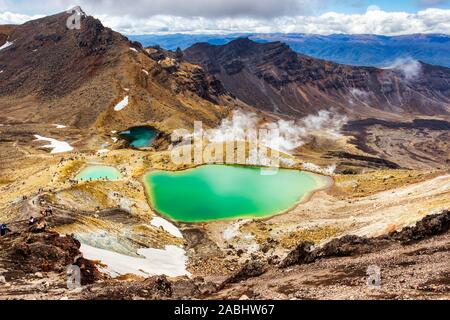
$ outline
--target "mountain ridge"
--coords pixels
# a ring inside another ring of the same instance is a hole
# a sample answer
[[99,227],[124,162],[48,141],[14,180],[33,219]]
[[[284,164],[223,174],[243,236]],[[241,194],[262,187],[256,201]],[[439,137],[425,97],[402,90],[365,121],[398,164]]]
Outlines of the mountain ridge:
[[418,62],[413,64],[390,69],[378,69],[374,67],[357,67],[339,64],[295,53],[287,44],[279,42],[259,43],[246,38],[239,38],[225,45],[212,45],[205,43],[196,44],[184,51],[184,56],[189,62],[198,64],[221,80],[227,90],[246,103],[267,111],[301,115],[308,114],[323,108],[335,108],[351,114],[375,114],[379,112],[420,114],[425,115],[448,114],[450,109],[450,91],[448,87],[450,76],[450,68],[438,67]]
[[247,37],[258,42],[264,42],[281,41],[289,45],[294,51],[320,59],[332,61],[337,63],[361,66],[371,66],[382,67],[392,64],[396,59],[407,58],[421,60],[429,64],[450,67],[450,35],[438,34],[417,34],[394,36],[389,36],[365,34],[334,34],[328,35],[288,33],[256,34],[241,34],[237,33],[228,35],[184,34],[177,34],[159,35],[155,34],[141,35],[128,35],[131,40],[138,41],[144,46],[159,45],[166,49],[174,50],[178,47],[185,49],[198,42],[207,42],[211,44],[222,45],[240,37]]
[[[160,50],[159,59],[153,58],[140,44],[129,41],[126,37],[106,27],[98,20],[89,16],[81,16],[81,29],[70,30],[65,26],[70,14],[64,12],[28,22],[13,28],[8,36],[11,45],[0,51],[0,104],[4,116],[19,121],[27,121],[53,123],[62,123],[80,128],[96,128],[101,131],[139,124],[153,124],[162,130],[166,130],[190,126],[195,119],[194,114],[207,125],[217,125],[228,112],[228,104],[238,103],[222,89],[215,79],[202,71],[200,67],[174,59]],[[125,98],[129,96],[129,104],[126,109],[120,112],[114,111],[114,106]]]

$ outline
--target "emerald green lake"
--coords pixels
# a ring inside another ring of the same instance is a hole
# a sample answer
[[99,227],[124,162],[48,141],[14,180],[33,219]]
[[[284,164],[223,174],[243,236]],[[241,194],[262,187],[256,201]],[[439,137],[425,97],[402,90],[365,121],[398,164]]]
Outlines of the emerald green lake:
[[312,192],[328,185],[330,180],[326,177],[302,171],[280,169],[275,175],[261,175],[261,168],[217,165],[208,165],[180,172],[153,171],[145,176],[145,182],[150,200],[154,208],[160,213],[176,221],[191,222],[201,222],[224,219],[243,218],[247,217],[260,218],[267,217],[284,212],[289,209]]
[[142,148],[151,146],[152,142],[156,137],[158,133],[157,131],[149,127],[134,127],[122,132],[118,135],[123,139],[127,140],[132,147],[138,148]]
[[74,179],[81,181],[102,180],[104,179],[109,180],[117,180],[121,178],[120,172],[116,168],[107,166],[99,165],[94,165],[84,168]]

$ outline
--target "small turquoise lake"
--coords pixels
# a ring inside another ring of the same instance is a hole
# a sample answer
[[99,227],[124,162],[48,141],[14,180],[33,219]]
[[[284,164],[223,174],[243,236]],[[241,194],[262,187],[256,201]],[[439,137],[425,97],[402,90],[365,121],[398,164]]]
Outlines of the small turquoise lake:
[[121,174],[116,168],[108,166],[98,165],[91,165],[83,169],[75,178],[76,180],[81,181],[105,180],[114,181],[112,180],[117,180],[121,178]]
[[157,130],[153,129],[149,127],[134,127],[119,133],[119,136],[123,139],[127,140],[130,146],[137,148],[143,148],[151,146],[154,140],[158,134]]
[[143,178],[152,206],[161,214],[175,221],[188,222],[203,222],[226,219],[245,218],[263,218],[272,216],[286,211],[293,207],[300,201],[307,198],[311,193],[330,184],[331,178],[301,171],[280,169],[275,175],[261,175],[261,169],[252,167],[217,165],[207,165],[196,168],[178,172],[158,171],[152,171]]

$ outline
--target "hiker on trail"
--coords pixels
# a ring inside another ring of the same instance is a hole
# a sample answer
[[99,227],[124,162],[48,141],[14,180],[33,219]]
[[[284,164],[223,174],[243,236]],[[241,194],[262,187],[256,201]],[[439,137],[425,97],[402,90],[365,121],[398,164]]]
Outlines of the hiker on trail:
[[51,216],[53,214],[53,210],[51,206],[49,205],[47,209],[45,210],[46,216]]
[[11,231],[7,226],[6,224],[0,224],[0,236],[5,236],[7,233]]

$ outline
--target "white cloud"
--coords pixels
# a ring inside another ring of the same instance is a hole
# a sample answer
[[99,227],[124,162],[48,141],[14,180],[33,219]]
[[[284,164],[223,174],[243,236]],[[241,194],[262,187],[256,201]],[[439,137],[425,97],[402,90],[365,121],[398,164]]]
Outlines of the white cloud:
[[[94,14],[103,14],[120,16],[125,12],[130,15],[137,17],[148,17],[158,15],[166,15],[188,17],[196,16],[209,17],[247,16],[254,17],[271,17],[289,15],[297,15],[310,13],[313,9],[324,6],[327,0],[216,0],[135,0],[131,3],[127,0],[77,0],[77,5],[79,5],[87,12]],[[0,0],[0,11],[12,11],[26,13],[42,13],[42,10],[55,11],[62,11],[74,5],[73,0],[43,0],[39,1],[23,0]]]
[[367,9],[367,11],[379,11],[381,10],[379,6],[375,5],[370,5]]
[[[450,34],[450,10],[429,8],[416,13],[398,12],[387,12],[371,6],[364,14],[347,14],[332,12],[325,13],[317,16],[309,15],[288,15],[282,10],[276,12],[273,16],[265,15],[261,12],[251,12],[242,7],[238,12],[248,13],[247,16],[238,15],[231,13],[226,17],[216,16],[215,12],[199,11],[198,15],[186,16],[176,15],[177,10],[172,10],[173,15],[159,14],[151,15],[152,12],[169,12],[169,10],[160,10],[148,11],[148,15],[139,15],[132,10],[123,10],[129,14],[117,14],[110,8],[111,13],[106,13],[98,8],[93,11],[85,10],[100,19],[105,25],[125,34],[170,33],[202,33],[211,34],[216,33],[220,34],[231,33],[270,33],[274,32],[291,33],[331,34],[335,33],[397,35],[419,33],[437,33]],[[38,17],[8,12],[0,12],[0,24],[19,23]],[[249,0],[242,0],[242,4],[249,3]],[[101,1],[105,7],[108,1]],[[144,7],[142,13],[150,9]],[[140,7],[134,5],[130,7]],[[203,12],[203,16],[199,15]]]
[[103,12],[107,14],[114,15],[120,14],[126,12],[131,15],[139,17],[146,17],[158,15],[166,15],[186,17],[199,16],[212,18],[213,17],[245,16],[254,17],[271,17],[304,14],[321,4],[323,0],[227,0],[156,0],[135,0],[131,7],[128,1],[106,0],[81,0],[81,5],[86,7],[87,10],[92,10],[96,12]]
[[164,33],[258,33],[270,33],[274,32],[289,33],[302,33],[325,34],[341,33],[352,34],[370,34],[393,35],[420,33],[437,33],[450,34],[450,9],[427,9],[416,13],[396,12],[387,12],[380,10],[369,10],[362,14],[345,14],[330,12],[317,16],[285,16],[268,19],[248,18],[239,17],[233,18],[222,18],[212,19],[201,17],[183,17],[159,15],[148,18],[136,18],[132,16],[108,16],[104,15],[99,17],[107,26],[127,34]]
[[40,18],[43,15],[31,15],[19,14],[6,11],[7,12],[0,12],[0,25],[11,24],[21,24],[26,22],[27,21]]

